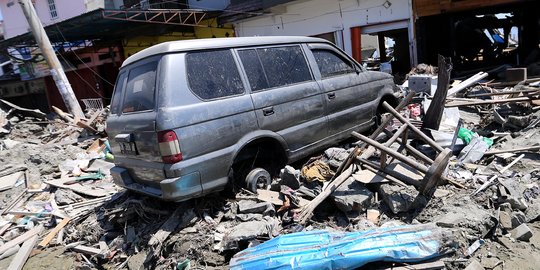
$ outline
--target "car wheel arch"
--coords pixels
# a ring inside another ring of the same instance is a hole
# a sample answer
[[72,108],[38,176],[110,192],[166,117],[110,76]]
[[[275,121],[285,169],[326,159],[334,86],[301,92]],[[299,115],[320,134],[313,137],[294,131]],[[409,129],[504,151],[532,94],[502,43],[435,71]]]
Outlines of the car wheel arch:
[[232,157],[231,162],[229,166],[230,170],[234,168],[237,163],[246,160],[242,158],[243,155],[250,156],[252,149],[259,147],[270,152],[271,152],[272,157],[275,153],[279,156],[276,161],[279,164],[283,165],[283,166],[287,164],[289,157],[288,151],[287,144],[283,138],[277,134],[273,132],[267,131],[259,131],[254,133],[246,134],[237,144],[236,151]]

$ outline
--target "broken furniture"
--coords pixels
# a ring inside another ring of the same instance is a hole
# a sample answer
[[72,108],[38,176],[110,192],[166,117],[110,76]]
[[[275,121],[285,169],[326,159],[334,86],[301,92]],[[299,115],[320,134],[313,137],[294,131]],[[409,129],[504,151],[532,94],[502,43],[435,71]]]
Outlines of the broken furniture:
[[[379,166],[369,160],[362,158],[357,158],[361,163],[388,174],[418,188],[422,194],[427,195],[437,186],[443,183],[446,178],[442,175],[452,154],[451,149],[444,149],[407,120],[388,104],[384,101],[383,106],[386,111],[390,113],[403,124],[384,145],[380,143],[356,132],[351,133],[357,138],[381,151]],[[391,170],[384,169],[388,163],[387,156],[388,155],[408,165],[422,173],[424,177],[422,181],[418,181],[402,175]],[[407,148],[407,138],[409,130],[427,143],[438,153],[436,158],[433,161],[419,151],[412,150],[412,147]],[[400,147],[397,151],[389,147],[401,137],[400,141]],[[400,152],[406,149],[410,155],[414,156],[417,160],[411,159]],[[428,162],[429,166],[423,164],[418,161]]]

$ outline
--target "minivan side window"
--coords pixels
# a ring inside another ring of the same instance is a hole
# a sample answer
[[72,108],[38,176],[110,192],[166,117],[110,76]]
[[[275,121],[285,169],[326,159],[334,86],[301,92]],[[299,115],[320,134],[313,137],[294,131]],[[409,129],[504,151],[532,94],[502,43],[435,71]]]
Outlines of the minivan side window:
[[312,77],[306,60],[300,46],[284,46],[282,47],[258,48],[239,51],[240,57],[250,84],[253,91],[257,91],[270,88],[299,83],[312,80]]
[[334,52],[329,50],[312,50],[314,56],[321,73],[321,77],[325,78],[339,75],[356,72],[352,65],[349,61],[345,61],[341,56]]
[[120,107],[122,95],[124,89],[123,88],[125,84],[125,81],[127,72],[121,72],[118,77],[114,89],[114,93],[111,100],[111,112],[112,114],[116,114],[120,111]]
[[131,69],[129,72],[125,93],[122,111],[124,113],[134,112],[148,110],[152,110],[154,107],[154,96],[156,85],[156,72],[158,63],[156,60]]
[[236,95],[244,93],[244,87],[236,64],[230,50],[217,50],[213,51],[195,52],[186,54],[186,63],[187,75],[189,86],[193,93],[202,99],[212,99]]
[[254,49],[249,49],[247,50],[243,50],[238,52],[239,55],[250,84],[252,91],[258,91],[264,89],[269,88],[267,78],[263,68],[256,50]]

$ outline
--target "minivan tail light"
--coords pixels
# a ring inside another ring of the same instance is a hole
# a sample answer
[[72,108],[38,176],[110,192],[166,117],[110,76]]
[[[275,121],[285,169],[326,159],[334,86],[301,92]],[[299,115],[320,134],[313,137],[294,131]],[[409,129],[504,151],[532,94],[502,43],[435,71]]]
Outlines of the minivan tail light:
[[179,162],[183,159],[182,154],[180,150],[179,142],[177,136],[175,132],[171,130],[163,131],[158,132],[158,138],[159,150],[162,157],[163,162],[167,164],[173,164]]

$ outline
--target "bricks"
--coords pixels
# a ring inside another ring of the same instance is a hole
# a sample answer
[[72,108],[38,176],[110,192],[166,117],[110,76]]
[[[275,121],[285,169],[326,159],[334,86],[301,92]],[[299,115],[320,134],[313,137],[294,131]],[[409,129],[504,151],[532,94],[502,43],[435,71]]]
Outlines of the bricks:
[[511,232],[512,237],[518,240],[524,241],[528,241],[533,235],[533,234],[529,227],[525,224],[522,224],[513,230]]

